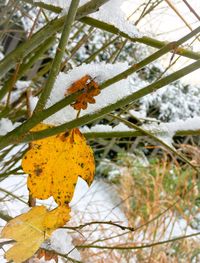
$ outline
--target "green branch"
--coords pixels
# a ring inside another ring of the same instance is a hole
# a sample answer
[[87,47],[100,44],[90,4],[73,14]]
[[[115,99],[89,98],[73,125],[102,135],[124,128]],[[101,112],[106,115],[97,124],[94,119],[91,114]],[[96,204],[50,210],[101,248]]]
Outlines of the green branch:
[[[1,61],[0,66],[0,77],[2,77],[17,63],[26,56],[30,53],[36,48],[43,42],[51,36],[55,34],[60,31],[63,25],[65,20],[65,16],[61,17],[51,21],[49,23],[33,35],[30,40],[28,40],[20,45],[15,50],[11,52]],[[103,0],[99,1],[94,0],[87,3],[87,8],[86,10],[85,5],[79,8],[77,12],[76,19],[95,27],[105,30],[114,34],[120,35],[134,42],[142,43],[159,49],[166,45],[167,43],[153,39],[148,37],[136,38],[132,38],[126,34],[120,31],[113,26],[88,17],[83,17],[93,12],[104,3],[108,1]],[[200,54],[179,47],[179,48],[173,51],[177,54],[197,60],[200,58]]]
[[[39,60],[42,55],[47,51],[54,41],[56,37],[52,37],[48,39],[40,46],[34,50],[30,56],[31,57],[24,58],[25,63],[21,64],[17,75],[16,77],[16,81],[22,77],[25,73],[28,69],[29,70],[34,63]],[[0,100],[5,96],[9,89],[12,84],[13,80],[13,76],[11,76],[5,83],[3,87],[1,88],[0,93]],[[26,63],[27,59],[29,61]]]
[[[110,116],[117,119],[121,122],[122,122],[129,127],[133,129],[137,130],[141,132],[150,138],[151,138],[156,142],[157,142],[163,146],[171,152],[172,152],[178,157],[193,168],[195,170],[198,172],[198,168],[191,163],[190,162],[185,156],[177,152],[177,150],[171,145],[167,143],[161,138],[158,136],[160,135],[156,133],[158,132],[153,132],[143,128],[142,126],[139,126],[135,124],[130,122],[127,120],[120,117],[116,115],[111,114],[108,116]],[[161,131],[161,135],[162,137],[163,133],[166,134],[166,132],[165,131]]]
[[[140,62],[132,66],[127,70],[117,75],[101,84],[100,89],[103,89],[114,83],[115,83],[125,78],[129,75],[135,72],[146,65],[155,60],[159,57],[163,55],[175,46],[177,46],[187,40],[195,34],[199,29],[200,31],[200,27],[199,27],[174,43],[168,44],[167,46],[156,52]],[[40,113],[40,114],[36,116],[32,116],[29,120],[16,129],[13,133],[16,131],[19,137],[27,132],[33,127],[40,122],[53,114],[57,111],[68,105],[74,101],[77,96],[78,95],[82,93],[78,91],[78,93],[70,95],[47,109],[41,112]],[[170,77],[169,75],[168,78]]]
[[126,78],[130,75],[147,65],[164,55],[171,51],[177,50],[178,46],[182,45],[182,44],[190,39],[200,32],[200,27],[197,27],[197,28],[177,41],[175,42],[168,43],[167,45],[163,47],[159,50],[146,58],[140,62],[136,64],[135,64],[128,69],[110,79],[106,80],[101,86],[102,89],[107,87],[121,80]]
[[[149,37],[134,38],[130,37],[127,33],[122,32],[117,28],[116,27],[90,17],[85,17],[81,19],[82,22],[89,25],[106,31],[114,34],[119,35],[133,42],[137,42],[142,43],[149,46],[160,49],[162,47],[167,45],[168,43],[154,39]],[[200,59],[200,54],[191,50],[188,50],[184,48],[178,48],[178,49],[174,51],[174,53],[193,59],[197,60]],[[61,8],[52,6],[53,5],[49,5],[42,3],[35,3],[34,4],[32,0],[23,0],[26,2],[31,3],[42,8],[52,11],[56,13],[60,13],[62,10]]]
[[48,99],[54,84],[57,76],[60,70],[60,65],[61,67],[62,60],[70,33],[72,25],[74,21],[77,10],[79,3],[80,0],[72,0],[69,8],[68,13],[65,20],[62,33],[59,44],[57,48],[55,56],[52,63],[50,72],[44,89],[43,90],[35,109],[34,114],[42,110],[45,106],[46,102]]
[[[62,16],[64,17],[54,19],[34,34],[33,33],[32,37],[25,42],[21,44],[14,50],[7,55],[0,63],[0,77],[2,77],[20,61],[23,59],[30,53],[45,41],[61,30],[65,21],[66,17],[67,16]],[[89,2],[88,2],[86,7],[85,5],[80,7],[77,11],[76,18],[76,20],[78,20],[89,14],[94,12],[95,11],[103,4],[109,0],[93,0]]]
[[[133,137],[137,137],[146,136],[146,134],[144,132],[135,130],[129,130],[125,131],[108,131],[103,132],[93,131],[85,132],[83,133],[86,138],[88,139],[105,138],[118,138]],[[190,135],[195,136],[199,136],[200,134],[200,129],[196,130],[190,130],[188,127],[188,130],[180,130],[176,132],[174,136],[188,136]],[[154,130],[150,130],[152,134],[156,134],[157,136],[162,135],[162,130],[160,133],[157,129],[154,133]]]
[[[161,41],[148,37],[145,36],[140,38],[135,38],[131,37],[127,34],[121,31],[117,28],[114,26],[101,21],[95,19],[90,17],[85,17],[81,19],[80,20],[80,21],[86,24],[100,29],[117,35],[125,38],[131,40],[129,41],[141,43],[152,47],[160,49],[168,44],[167,42]],[[192,59],[196,60],[200,59],[200,53],[180,47],[174,50],[173,49],[173,53]]]
[[88,114],[76,119],[69,122],[56,127],[38,132],[31,132],[26,134],[27,131],[43,120],[50,116],[70,103],[76,98],[76,94],[71,95],[55,104],[47,109],[37,114],[31,118],[26,122],[4,136],[0,137],[0,149],[4,148],[10,144],[16,144],[22,142],[27,142],[51,136],[64,131],[67,129],[72,129],[72,128],[81,126],[100,118],[107,114],[132,102],[171,83],[188,74],[200,68],[200,60],[199,60],[173,73],[168,76],[161,79],[139,90],[120,100],[97,111],[92,114]]

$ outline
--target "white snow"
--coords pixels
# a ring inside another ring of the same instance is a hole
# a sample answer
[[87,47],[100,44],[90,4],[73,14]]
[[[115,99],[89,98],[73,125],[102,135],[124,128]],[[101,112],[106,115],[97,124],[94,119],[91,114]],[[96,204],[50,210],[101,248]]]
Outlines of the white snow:
[[183,131],[192,130],[190,131],[200,130],[200,117],[196,117],[192,118],[189,118],[185,120],[180,120],[175,122],[167,123],[165,124],[169,130],[173,132],[174,133],[178,131]]
[[[89,189],[85,181],[79,178],[71,205],[72,210],[71,215],[71,219],[67,226],[76,226],[94,221],[112,221],[122,225],[128,225],[128,222],[124,214],[121,209],[122,201],[116,193],[113,185],[106,183],[102,180],[95,180]],[[69,256],[75,259],[80,260],[79,252],[75,249],[72,251],[70,250],[74,248],[75,242],[73,241],[78,240],[79,244],[89,243],[98,239],[109,238],[124,232],[118,228],[109,225],[95,224],[81,229],[77,232],[71,233],[71,231],[66,229],[59,229],[54,232],[50,240],[51,249],[53,248],[60,253],[64,254],[70,252]],[[150,243],[156,240],[161,240],[160,233],[162,233],[162,240],[166,240],[173,237],[194,233],[199,230],[192,229],[185,220],[181,218],[179,219],[170,214],[166,215],[163,224],[167,226],[164,233],[159,228],[155,240],[147,240],[148,237],[143,230],[133,232],[134,243],[140,245],[140,242]],[[1,187],[11,191],[12,193],[27,199],[27,194],[26,181],[24,176],[12,176],[1,182]],[[10,201],[10,197],[2,200],[2,208],[5,207],[10,215],[13,216],[19,215],[22,210],[26,207],[25,204],[17,200]],[[130,233],[125,235],[116,237],[101,243],[101,245],[111,245],[122,243],[126,243],[131,240]],[[0,258],[0,262],[3,263],[7,262],[3,257],[4,251],[1,249]],[[99,255],[99,260],[106,260],[107,253]],[[92,262],[93,256],[92,259],[88,258],[84,258],[88,263]],[[112,255],[116,255],[120,252],[114,250]],[[1,220],[1,226],[6,223]],[[59,263],[64,262],[59,259]],[[37,263],[46,261],[41,260]],[[8,245],[3,247],[7,249]],[[3,194],[1,194],[1,198],[3,198]],[[95,250],[92,251],[95,255]],[[98,253],[95,257],[98,257]],[[134,252],[132,256],[134,257]]]
[[123,123],[120,123],[114,127],[113,130],[114,131],[128,131],[133,130],[135,129],[130,129],[128,126]]
[[[191,117],[198,116],[200,115],[200,104],[199,87],[194,85],[186,86],[181,82],[174,85],[170,84],[140,99],[140,103],[139,112],[140,112],[148,117],[148,112],[151,107],[156,108],[158,112],[158,116],[159,120],[164,121],[174,121]],[[137,79],[140,80],[140,78]]]
[[175,122],[163,123],[158,124],[156,123],[147,124],[142,126],[144,129],[151,132],[159,138],[168,144],[171,145],[173,140],[173,136],[175,135],[177,131],[193,131],[200,130],[200,117],[196,117],[192,118],[189,118],[185,120],[180,120]]
[[29,98],[30,108],[31,112],[33,112],[36,106],[38,101],[38,97],[36,97],[30,96]]
[[126,14],[123,8],[124,0],[111,0],[99,8],[99,11],[91,15],[91,17],[114,26],[120,30],[121,31],[127,34],[131,37],[141,37],[141,36],[136,28],[133,23],[126,18]]
[[174,122],[165,123],[161,123],[159,124],[154,122],[154,123],[142,125],[143,126],[141,127],[150,132],[156,136],[171,147],[172,147],[173,138],[177,131],[192,131],[200,130],[200,117],[196,117],[192,118],[189,118],[184,121],[185,120],[181,120]]
[[[10,100],[11,103],[15,102],[22,94],[24,92],[30,87],[31,81],[26,81],[18,80],[15,84],[11,93]],[[2,103],[6,103],[7,96],[6,96],[2,99]]]
[[4,54],[0,51],[0,59],[1,61],[4,57]]
[[[85,181],[79,178],[78,181],[73,199],[70,205],[72,210],[71,215],[71,219],[67,226],[70,225],[79,226],[77,225],[93,221],[111,221],[124,225],[128,225],[127,220],[124,214],[120,209],[121,201],[116,195],[115,191],[112,185],[107,184],[102,181],[94,181],[90,188],[87,185]],[[80,260],[80,253],[74,248],[73,239],[84,237],[84,241],[95,240],[98,238],[108,237],[110,235],[116,233],[121,233],[122,231],[113,226],[102,225],[95,224],[81,230],[82,234],[79,231],[72,234],[66,229],[59,229],[54,232],[53,233],[49,241],[44,243],[41,247],[46,247],[50,249],[53,249],[59,253],[66,254],[70,252],[69,256],[77,260]],[[19,196],[24,200],[28,198],[28,193],[26,185],[26,177],[21,175],[19,176],[11,176],[7,178],[1,183],[1,187]],[[2,199],[2,204],[1,211],[3,206],[9,214],[14,217],[25,211],[28,207],[22,202],[15,200],[11,201],[9,195],[8,198]],[[52,209],[50,202],[45,201],[41,201],[36,204],[45,204]],[[6,262],[3,258],[4,251],[1,250],[0,257],[0,262],[4,263]],[[116,238],[111,241],[119,242],[121,238]],[[5,224],[4,220],[0,220],[1,225]],[[4,194],[0,192],[1,193],[0,197],[3,198]],[[9,247],[5,246],[3,247],[7,249]],[[64,262],[59,260],[59,263]],[[37,262],[43,262],[42,260]]]
[[[98,11],[91,15],[91,17],[114,26],[120,30],[121,31],[127,34],[131,37],[140,37],[140,35],[138,31],[132,22],[127,19],[125,11],[123,7],[124,2],[127,2],[123,0],[111,0],[106,3],[100,7]],[[67,13],[70,5],[70,1],[62,0],[35,0],[35,2],[44,2],[44,3],[63,8],[65,13]],[[81,0],[79,5],[81,6],[88,2],[88,0]]]
[[89,128],[86,126],[82,127],[81,130],[82,133],[98,132],[112,132],[113,130],[112,126],[109,125],[97,124],[95,125],[90,128]]
[[[92,63],[90,64],[84,64],[80,66],[73,69],[66,74],[61,72],[58,76],[55,83],[54,87],[51,93],[48,101],[46,105],[46,109],[51,106],[63,98],[66,91],[72,84],[74,82],[78,80],[87,74],[94,78],[97,83],[100,84],[106,80],[109,79],[127,69],[129,64],[125,63],[108,64],[102,63]],[[89,104],[87,109],[81,112],[80,116],[93,113],[111,104],[115,103],[125,97],[131,94],[136,91],[136,87],[130,84],[130,79],[129,77],[111,85],[105,89],[103,89],[99,95],[95,97],[96,103],[94,104]],[[49,124],[56,125],[62,124],[72,120],[76,118],[77,112],[71,106],[67,106],[50,117],[44,121]]]
[[17,89],[24,90],[28,88],[30,86],[31,82],[32,81],[26,81],[18,80],[15,85]]
[[105,133],[112,132],[128,131],[135,130],[128,127],[128,126],[122,123],[119,123],[119,124],[113,127],[107,124],[108,125],[98,124],[97,124],[93,126],[90,128],[89,128],[86,126],[82,127],[81,130],[82,133],[102,132],[107,132]]
[[144,119],[146,116],[147,115],[143,112],[138,111],[134,110],[130,110],[129,113],[135,117],[139,119]]
[[[145,124],[140,127],[143,129],[151,133],[161,140],[165,143],[172,147],[173,138],[177,131],[196,131],[200,130],[200,117],[196,117],[192,118],[189,118],[185,120],[180,120],[175,122],[163,123],[159,123],[155,122],[155,120],[150,124]],[[90,128],[86,126],[85,126],[81,128],[81,132],[85,134],[92,133],[99,133],[103,132],[108,133],[117,132],[130,131],[134,131],[136,130],[130,128],[124,124],[123,123],[119,123],[119,124],[113,127],[110,125],[105,125],[99,124],[95,125]]]
[[14,129],[21,124],[19,122],[13,123],[12,122],[12,121],[7,118],[3,118],[1,119],[0,120],[0,135],[3,136],[1,135],[6,135],[6,134]]
[[44,248],[48,248],[47,249],[56,251],[59,253],[64,254],[68,254],[68,256],[77,260],[81,260],[81,258],[80,254],[77,249],[74,248],[72,237],[71,237],[66,229],[56,229],[51,236],[50,240],[47,241],[49,242],[44,242],[44,244],[40,247]]
[[[164,123],[160,122],[160,123],[155,122],[155,120],[150,124],[145,124],[141,126],[144,130],[148,131],[156,135],[163,136],[161,135],[167,134],[171,136],[169,137],[173,137],[178,131],[196,131],[200,130],[200,117],[195,117],[193,118],[189,118],[185,120],[181,120],[174,122]],[[123,123],[119,123],[119,124],[113,127],[111,125],[105,124],[107,125],[99,124],[95,125],[90,128],[86,126],[82,127],[81,130],[84,133],[97,132],[108,132],[106,133],[117,131],[115,132],[126,131],[134,131],[135,129],[130,128],[124,124]]]

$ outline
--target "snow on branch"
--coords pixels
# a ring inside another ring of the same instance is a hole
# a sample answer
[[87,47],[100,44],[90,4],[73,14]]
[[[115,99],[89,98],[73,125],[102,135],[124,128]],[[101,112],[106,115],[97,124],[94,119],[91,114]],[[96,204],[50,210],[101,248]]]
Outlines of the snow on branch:
[[[111,0],[106,3],[100,7],[98,11],[91,15],[92,18],[96,19],[111,25],[115,27],[121,31],[127,34],[131,37],[140,37],[140,35],[138,31],[134,25],[133,22],[129,21],[126,17],[127,16],[123,9],[124,0]],[[71,1],[61,0],[55,0],[57,1],[51,0],[33,0],[36,2],[40,2],[62,8],[64,12],[68,12],[69,7]],[[88,0],[80,0],[80,5],[79,3],[80,7],[90,1]]]
[[[118,74],[122,72],[128,68],[128,64],[126,63],[107,64],[103,63],[93,63],[89,64],[84,64],[69,71],[68,74],[61,72],[58,76],[55,83],[54,87],[51,93],[48,101],[45,108],[47,108],[53,105],[64,98],[67,90],[72,84],[83,77],[83,76],[88,75],[98,83],[98,85]],[[136,86],[132,85],[129,77],[126,79],[124,79],[111,85],[105,89],[103,89],[99,95],[95,97],[96,103],[94,104],[89,104],[87,110],[81,111],[80,116],[87,114],[91,114],[105,107],[114,103],[131,94],[136,91]],[[71,107],[72,106],[67,106],[45,120],[46,123],[56,125],[56,126],[70,121],[76,118],[78,112]]]
[[95,13],[92,15],[90,16],[96,19],[106,23],[114,26],[120,30],[121,31],[127,34],[131,37],[139,37],[140,35],[133,23],[126,18],[126,14],[123,10],[123,3],[126,1],[120,0],[110,0],[109,2],[99,8],[99,11]]
[[200,130],[200,117],[196,117],[192,118],[189,118],[185,120],[180,120],[173,122],[165,123],[161,123],[159,124],[155,123],[147,125],[143,125],[143,128],[151,132],[165,141],[169,144],[171,144],[173,137],[177,132],[191,131],[195,131]]
[[[184,135],[193,134],[193,132],[198,132],[198,130],[200,134],[200,117],[196,117],[192,118],[189,118],[185,120],[180,120],[175,122],[163,123],[154,123],[142,125],[141,128],[151,133],[161,139],[165,141],[165,143],[170,144],[172,143],[173,136],[178,135]],[[90,128],[89,129],[86,125],[82,128],[82,132],[89,138],[90,138],[90,134],[95,134],[95,137],[98,137],[98,132],[102,137],[102,133],[106,133],[104,137],[119,137],[126,136],[124,137],[135,136],[139,136],[143,135],[140,131],[139,133],[134,129],[130,128],[124,124],[122,123],[121,123],[113,127],[110,125],[96,125]]]

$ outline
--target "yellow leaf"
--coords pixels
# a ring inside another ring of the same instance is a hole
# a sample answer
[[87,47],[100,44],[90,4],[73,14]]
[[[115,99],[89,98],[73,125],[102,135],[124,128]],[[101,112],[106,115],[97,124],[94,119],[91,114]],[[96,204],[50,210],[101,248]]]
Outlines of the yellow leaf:
[[[90,185],[93,180],[95,167],[93,154],[90,146],[88,146],[85,138],[78,129],[72,129],[69,134],[63,133],[33,142],[31,148],[24,156],[22,162],[22,167],[25,173],[29,174],[27,185],[29,190],[33,197],[41,199],[46,199],[53,196],[58,205],[66,205],[71,201],[77,181],[79,175],[81,177]],[[44,124],[40,124],[33,130],[35,131],[47,128],[48,126]]]
[[[21,215],[9,221],[3,229],[1,235],[3,238],[7,238],[15,240],[16,242],[5,254],[6,258],[8,261],[12,260],[16,263],[21,263],[29,258],[33,256],[45,239],[48,239],[53,231],[59,227],[64,225],[70,218],[69,214],[70,210],[68,206],[62,208],[62,213],[61,213],[61,208],[57,208],[52,211],[48,211],[45,206],[39,206],[33,208],[27,213]],[[51,221],[55,223],[50,224]],[[63,217],[61,221],[62,215]]]

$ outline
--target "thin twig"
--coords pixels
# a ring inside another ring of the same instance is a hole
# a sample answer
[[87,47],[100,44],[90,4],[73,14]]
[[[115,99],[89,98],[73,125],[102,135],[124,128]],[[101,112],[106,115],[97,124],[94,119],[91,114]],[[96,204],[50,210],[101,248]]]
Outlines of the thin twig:
[[194,237],[200,235],[200,232],[198,232],[193,234],[181,236],[166,240],[153,243],[141,245],[142,246],[130,246],[124,245],[112,246],[108,246],[90,245],[91,244],[83,245],[78,245],[77,248],[81,249],[90,248],[105,249],[109,249],[114,250],[112,249],[123,250],[132,250],[148,248],[155,246],[156,246],[164,244],[173,242],[184,239]]
[[200,22],[200,17],[192,7],[186,0],[182,0],[189,9],[195,16]]
[[121,230],[125,230],[134,231],[134,228],[132,227],[130,227],[118,224],[119,223],[115,223],[111,221],[91,221],[93,222],[84,223],[86,224],[81,224],[81,225],[72,227],[68,226],[62,227],[63,228],[74,230],[85,228],[87,226],[98,224],[103,225],[101,224],[110,225],[120,228]]

